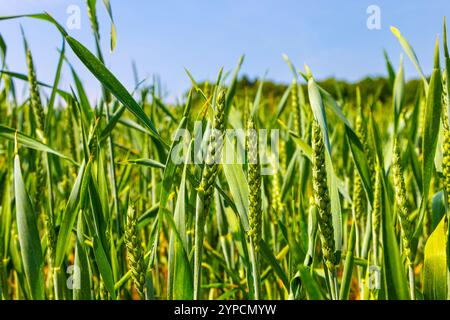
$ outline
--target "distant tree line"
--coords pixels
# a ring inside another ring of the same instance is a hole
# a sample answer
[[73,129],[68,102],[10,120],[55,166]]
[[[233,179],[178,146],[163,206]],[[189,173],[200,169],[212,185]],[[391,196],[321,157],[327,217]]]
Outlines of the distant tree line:
[[[392,91],[393,81],[388,78],[378,77],[366,77],[358,81],[351,82],[330,78],[318,81],[319,85],[321,86],[331,94],[339,101],[354,102],[356,98],[356,88],[359,87],[364,104],[369,97],[375,98],[384,104],[392,102]],[[239,80],[237,84],[237,96],[244,99],[246,95],[250,100],[254,98],[261,81],[257,78],[251,78],[244,74]],[[282,83],[269,80],[265,80],[263,86],[263,94],[264,98],[270,101],[278,101],[281,97],[289,85],[289,83]],[[420,80],[414,79],[406,82],[405,87],[405,94],[406,104],[412,104],[416,98],[417,92],[421,87]],[[302,87],[307,99],[307,85],[304,81],[300,81]],[[203,82],[198,84],[202,88],[206,88],[211,84],[207,82]]]

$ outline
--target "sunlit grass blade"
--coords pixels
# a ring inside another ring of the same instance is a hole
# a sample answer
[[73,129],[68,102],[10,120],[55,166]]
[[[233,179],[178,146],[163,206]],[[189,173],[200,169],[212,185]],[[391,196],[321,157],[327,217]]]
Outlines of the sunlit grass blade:
[[422,197],[420,213],[416,227],[415,237],[417,236],[423,221],[423,219],[427,205],[431,181],[434,170],[434,162],[439,132],[439,127],[442,109],[442,85],[439,58],[439,43],[437,38],[436,42],[434,66],[429,85],[426,101],[426,107],[424,115],[424,128],[422,146],[423,153],[422,172],[423,176],[422,181]]
[[72,159],[51,148],[50,147],[34,138],[19,132],[12,128],[7,127],[3,125],[0,125],[0,136],[13,142],[17,137],[17,142],[22,146],[36,150],[53,154],[61,158],[68,160],[73,163],[76,163]]
[[427,79],[421,67],[417,57],[413,49],[409,43],[403,36],[398,29],[392,26],[391,27],[391,31],[397,38],[401,45],[403,49],[414,65],[424,84],[425,91],[426,89],[427,91],[428,83]]
[[56,263],[56,267],[61,266],[65,257],[66,250],[68,246],[70,238],[70,234],[75,223],[78,211],[80,200],[83,196],[83,192],[87,192],[83,185],[88,183],[86,182],[89,178],[91,161],[87,163],[83,162],[79,169],[77,178],[71,192],[67,203],[63,213],[62,218],[60,229],[58,235],[57,245],[56,250],[56,257],[55,259]]
[[37,217],[29,196],[26,190],[22,175],[21,165],[19,156],[17,153],[14,158],[14,183],[16,210],[16,215],[21,254],[25,276],[30,293],[32,299],[44,299],[43,260],[39,234],[37,226]]
[[436,300],[443,300],[447,299],[447,266],[446,247],[441,245],[447,241],[447,237],[445,227],[445,219],[443,218],[437,227],[428,239],[425,247],[424,270],[424,284],[423,293],[425,299]]

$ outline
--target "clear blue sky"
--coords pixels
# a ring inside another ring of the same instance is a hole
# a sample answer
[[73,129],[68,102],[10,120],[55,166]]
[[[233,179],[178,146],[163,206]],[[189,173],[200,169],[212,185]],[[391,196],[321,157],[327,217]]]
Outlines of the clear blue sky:
[[[141,78],[156,74],[160,75],[171,100],[181,95],[189,86],[190,82],[182,67],[187,67],[197,80],[214,79],[221,65],[227,70],[233,69],[240,55],[247,55],[241,72],[252,77],[261,76],[268,70],[268,78],[282,82],[289,82],[292,76],[281,55],[287,53],[299,70],[307,62],[316,78],[332,77],[354,81],[368,75],[386,75],[382,51],[384,47],[397,67],[401,48],[389,29],[391,25],[397,26],[413,46],[427,75],[432,67],[434,42],[437,35],[442,35],[442,20],[444,15],[450,16],[450,0],[344,0],[338,1],[312,0],[166,0],[162,1],[136,0],[110,0],[118,32],[117,49],[109,55],[109,22],[101,0],[97,0],[102,38],[107,64],[128,89],[132,89],[134,85],[131,63],[135,59]],[[0,32],[8,44],[7,63],[11,70],[21,72],[26,70],[25,59],[19,24],[23,26],[36,61],[38,78],[45,82],[51,82],[55,71],[61,39],[55,28],[44,22],[27,19],[0,22]],[[94,44],[90,29],[84,0],[0,0],[0,15],[7,15],[48,11],[64,25],[68,17],[66,11],[69,5],[79,5],[81,9],[81,29],[69,31],[71,35],[94,50]],[[69,59],[79,71],[90,97],[94,99],[100,93],[98,83],[70,52]],[[381,30],[370,30],[366,27],[367,7],[374,4],[381,8]],[[416,77],[416,73],[409,60],[405,58],[407,78]],[[66,89],[71,80],[66,68],[62,84]]]

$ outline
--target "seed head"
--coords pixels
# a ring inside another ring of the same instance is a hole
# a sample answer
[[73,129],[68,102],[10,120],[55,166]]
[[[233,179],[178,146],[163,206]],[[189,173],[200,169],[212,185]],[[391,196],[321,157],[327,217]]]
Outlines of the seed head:
[[247,144],[246,142],[247,149],[248,169],[247,178],[248,176],[249,199],[249,229],[248,234],[254,245],[256,251],[259,251],[259,245],[261,237],[262,229],[261,193],[261,184],[260,163],[259,159],[258,136],[253,118],[249,117],[247,123]]
[[294,117],[294,127],[295,131],[300,137],[302,136],[301,123],[301,111],[299,99],[298,94],[298,84],[296,79],[295,78],[292,82],[291,97],[291,106]]
[[135,285],[136,291],[138,292],[140,299],[145,299],[145,277],[146,273],[145,270],[144,257],[143,257],[141,244],[139,241],[139,237],[137,227],[137,219],[136,212],[133,206],[129,206],[127,214],[127,222],[125,234],[125,239],[127,250],[127,254],[129,266],[131,270],[132,279]]
[[381,183],[380,170],[378,166],[377,166],[375,179],[374,198],[372,212],[372,229],[374,249],[374,255],[376,263],[378,259],[377,254],[378,243],[380,231],[381,219],[381,213],[382,207],[381,209],[382,194],[381,196],[382,188]]
[[400,223],[402,230],[402,237],[404,253],[407,258],[410,264],[412,260],[411,244],[410,244],[412,236],[412,224],[410,220],[407,205],[406,187],[403,175],[403,170],[401,162],[400,149],[397,142],[397,139],[394,140],[393,161],[393,175],[395,196],[397,207],[398,215],[400,219]]
[[30,49],[27,46],[26,51],[26,57],[28,69],[28,80],[30,88],[30,94],[31,106],[35,115],[37,122],[37,132],[40,139],[43,139],[44,126],[45,120],[45,116],[39,92],[37,80],[35,71],[34,64]]
[[315,203],[318,213],[318,222],[323,254],[326,266],[330,272],[334,272],[335,262],[335,251],[334,230],[332,220],[331,206],[327,182],[327,174],[325,164],[325,152],[322,134],[319,126],[316,120],[313,120],[312,131],[312,147],[313,151],[312,158],[312,178],[314,198]]
[[219,160],[220,162],[223,144],[224,134],[224,116],[225,96],[225,92],[223,89],[219,94],[217,98],[213,124],[212,128],[207,152],[206,161],[203,171],[202,178],[198,191],[203,194],[203,206],[208,209],[204,211],[205,215],[208,210],[209,212],[210,203],[218,168]]

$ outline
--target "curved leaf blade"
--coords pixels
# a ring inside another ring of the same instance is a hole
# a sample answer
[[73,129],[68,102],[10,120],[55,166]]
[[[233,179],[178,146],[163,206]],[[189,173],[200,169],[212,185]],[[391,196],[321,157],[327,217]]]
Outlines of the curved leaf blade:
[[39,234],[37,226],[37,217],[29,196],[26,190],[22,175],[20,164],[20,159],[17,153],[14,159],[14,181],[18,234],[25,277],[30,290],[31,298],[40,300],[44,299],[43,260]]

